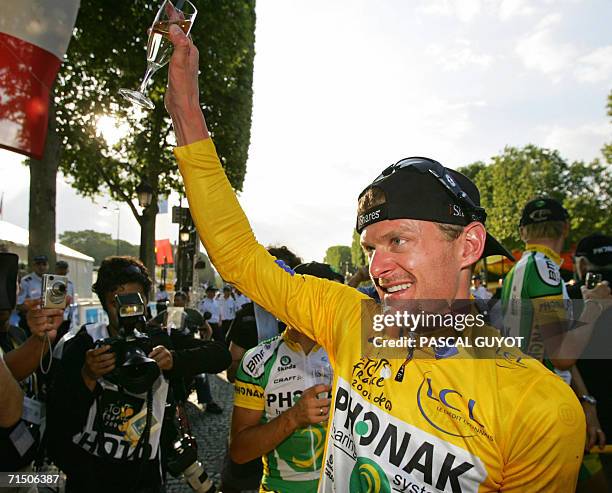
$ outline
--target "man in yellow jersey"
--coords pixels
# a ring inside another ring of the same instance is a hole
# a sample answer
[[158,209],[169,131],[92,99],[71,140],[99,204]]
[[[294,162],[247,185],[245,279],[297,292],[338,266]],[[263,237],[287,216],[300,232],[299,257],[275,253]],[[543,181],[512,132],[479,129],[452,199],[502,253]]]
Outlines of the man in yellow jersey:
[[[363,357],[362,344],[362,314],[369,306],[366,296],[347,286],[283,269],[258,243],[222,169],[199,105],[197,49],[178,27],[172,26],[170,36],[175,48],[170,64],[166,106],[172,118],[179,147],[175,149],[193,217],[204,245],[221,276],[287,324],[297,328],[325,348],[334,369],[334,385],[326,450],[319,492],[349,492],[566,492],[574,489],[584,442],[584,418],[577,399],[563,382],[536,361],[506,350],[500,359],[461,358],[458,352],[408,360]],[[382,302],[417,299],[455,300],[468,298],[472,266],[485,253],[504,251],[487,233],[476,187],[467,179],[430,160],[422,159],[388,168],[373,186],[382,194],[363,192],[358,223],[362,243],[370,258],[370,273]],[[290,416],[279,415],[279,426],[290,426]],[[312,136],[306,144],[317,145]]]

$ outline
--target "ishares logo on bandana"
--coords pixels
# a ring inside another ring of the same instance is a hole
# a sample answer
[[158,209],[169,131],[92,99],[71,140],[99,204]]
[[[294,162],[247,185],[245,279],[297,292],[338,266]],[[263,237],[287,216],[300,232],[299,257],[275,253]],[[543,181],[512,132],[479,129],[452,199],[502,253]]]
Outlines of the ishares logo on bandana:
[[362,228],[365,225],[367,225],[379,219],[381,211],[382,210],[378,209],[377,210],[361,215],[358,218],[358,228]]

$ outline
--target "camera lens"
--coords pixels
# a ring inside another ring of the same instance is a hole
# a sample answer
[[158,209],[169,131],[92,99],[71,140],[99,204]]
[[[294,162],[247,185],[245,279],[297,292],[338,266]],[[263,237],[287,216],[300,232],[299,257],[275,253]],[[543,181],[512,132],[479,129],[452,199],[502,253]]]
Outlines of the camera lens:
[[51,286],[49,290],[49,298],[52,303],[57,304],[61,304],[64,302],[66,294],[66,284],[60,281],[55,281]]

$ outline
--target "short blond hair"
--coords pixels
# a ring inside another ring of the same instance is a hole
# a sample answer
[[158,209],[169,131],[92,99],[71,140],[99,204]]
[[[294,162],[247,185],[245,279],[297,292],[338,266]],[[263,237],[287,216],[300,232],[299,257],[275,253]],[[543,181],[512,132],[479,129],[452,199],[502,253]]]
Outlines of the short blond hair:
[[564,221],[545,221],[547,222],[529,224],[521,227],[520,230],[521,239],[525,242],[529,242],[538,239],[557,239],[563,236],[563,232],[566,222]]

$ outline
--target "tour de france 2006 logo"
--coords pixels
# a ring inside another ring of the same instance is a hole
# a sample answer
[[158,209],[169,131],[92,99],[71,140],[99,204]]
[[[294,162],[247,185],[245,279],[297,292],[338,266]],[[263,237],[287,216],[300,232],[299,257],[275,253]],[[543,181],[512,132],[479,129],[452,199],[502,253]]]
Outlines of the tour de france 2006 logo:
[[380,466],[370,459],[365,457],[358,457],[352,471],[350,476],[349,491],[354,492],[387,493],[391,492],[389,481],[386,475]]

